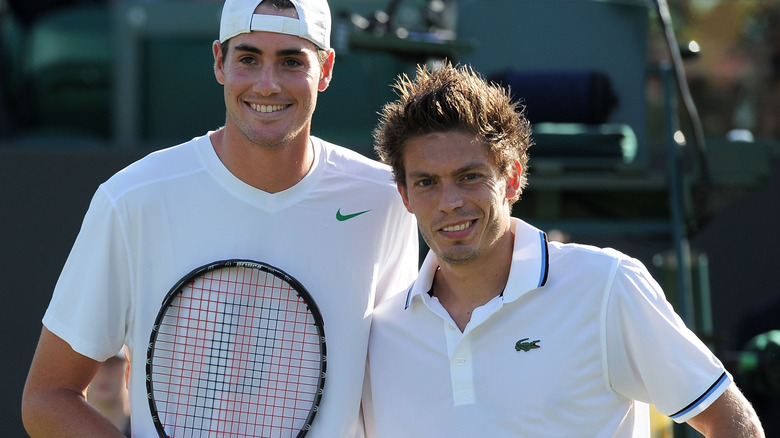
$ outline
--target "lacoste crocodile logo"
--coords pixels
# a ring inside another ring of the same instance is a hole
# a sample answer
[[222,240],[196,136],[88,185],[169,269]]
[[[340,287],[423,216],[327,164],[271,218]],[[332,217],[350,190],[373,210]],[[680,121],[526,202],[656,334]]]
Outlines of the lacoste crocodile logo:
[[533,349],[537,349],[541,347],[541,346],[537,344],[540,340],[529,341],[530,338],[524,338],[516,342],[515,349],[516,351],[520,351],[527,352]]
[[336,213],[336,219],[339,221],[345,221],[361,215],[371,211],[372,210],[366,210],[350,214],[342,214],[339,208]]

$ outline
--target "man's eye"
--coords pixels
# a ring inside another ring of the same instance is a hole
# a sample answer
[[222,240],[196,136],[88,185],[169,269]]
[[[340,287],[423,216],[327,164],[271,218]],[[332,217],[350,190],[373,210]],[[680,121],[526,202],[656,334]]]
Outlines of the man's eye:
[[427,187],[431,185],[432,184],[432,180],[428,179],[424,179],[417,182],[416,185],[420,187]]
[[469,181],[478,179],[480,176],[479,174],[473,173],[472,174],[468,174],[464,176],[464,179]]
[[303,65],[299,60],[295,59],[288,59],[283,62],[283,64],[287,67],[298,67]]
[[245,56],[238,59],[239,63],[247,65],[252,64],[254,61],[255,60],[251,57],[249,56]]

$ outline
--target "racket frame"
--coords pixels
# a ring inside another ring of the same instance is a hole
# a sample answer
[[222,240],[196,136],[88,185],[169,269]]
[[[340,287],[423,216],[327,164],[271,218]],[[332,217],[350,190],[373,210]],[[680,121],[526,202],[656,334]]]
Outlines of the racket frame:
[[160,438],[169,438],[160,419],[154,397],[154,383],[152,379],[153,357],[160,325],[169,306],[185,287],[190,284],[197,278],[209,272],[220,269],[235,268],[244,268],[257,269],[274,276],[289,284],[299,297],[304,301],[316,324],[321,354],[320,367],[318,381],[318,389],[315,393],[311,410],[296,438],[302,438],[307,434],[319,409],[324,387],[327,361],[327,356],[323,318],[316,302],[306,288],[296,279],[282,270],[266,263],[245,259],[227,259],[206,264],[193,270],[180,279],[169,291],[164,298],[152,329],[147,349],[145,369],[145,377],[148,403],[154,424]]

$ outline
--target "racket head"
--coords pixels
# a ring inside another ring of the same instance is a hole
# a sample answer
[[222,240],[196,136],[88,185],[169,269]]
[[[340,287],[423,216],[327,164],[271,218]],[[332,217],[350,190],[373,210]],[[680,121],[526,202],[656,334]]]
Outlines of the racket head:
[[195,269],[176,283],[166,295],[154,324],[147,350],[146,373],[147,396],[153,421],[160,437],[247,436],[302,437],[308,432],[318,410],[325,381],[326,349],[323,320],[317,304],[302,284],[282,270],[262,262],[240,259],[216,261]]

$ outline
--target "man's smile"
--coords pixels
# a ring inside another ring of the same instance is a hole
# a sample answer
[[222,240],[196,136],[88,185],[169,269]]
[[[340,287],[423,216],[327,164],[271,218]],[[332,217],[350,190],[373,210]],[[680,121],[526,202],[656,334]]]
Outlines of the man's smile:
[[469,221],[458,224],[446,226],[441,228],[442,231],[447,232],[451,232],[462,231],[468,228],[475,221],[471,220],[473,221]]
[[258,112],[265,113],[270,113],[282,110],[288,107],[290,105],[267,105],[253,104],[249,103],[250,107],[254,110]]

